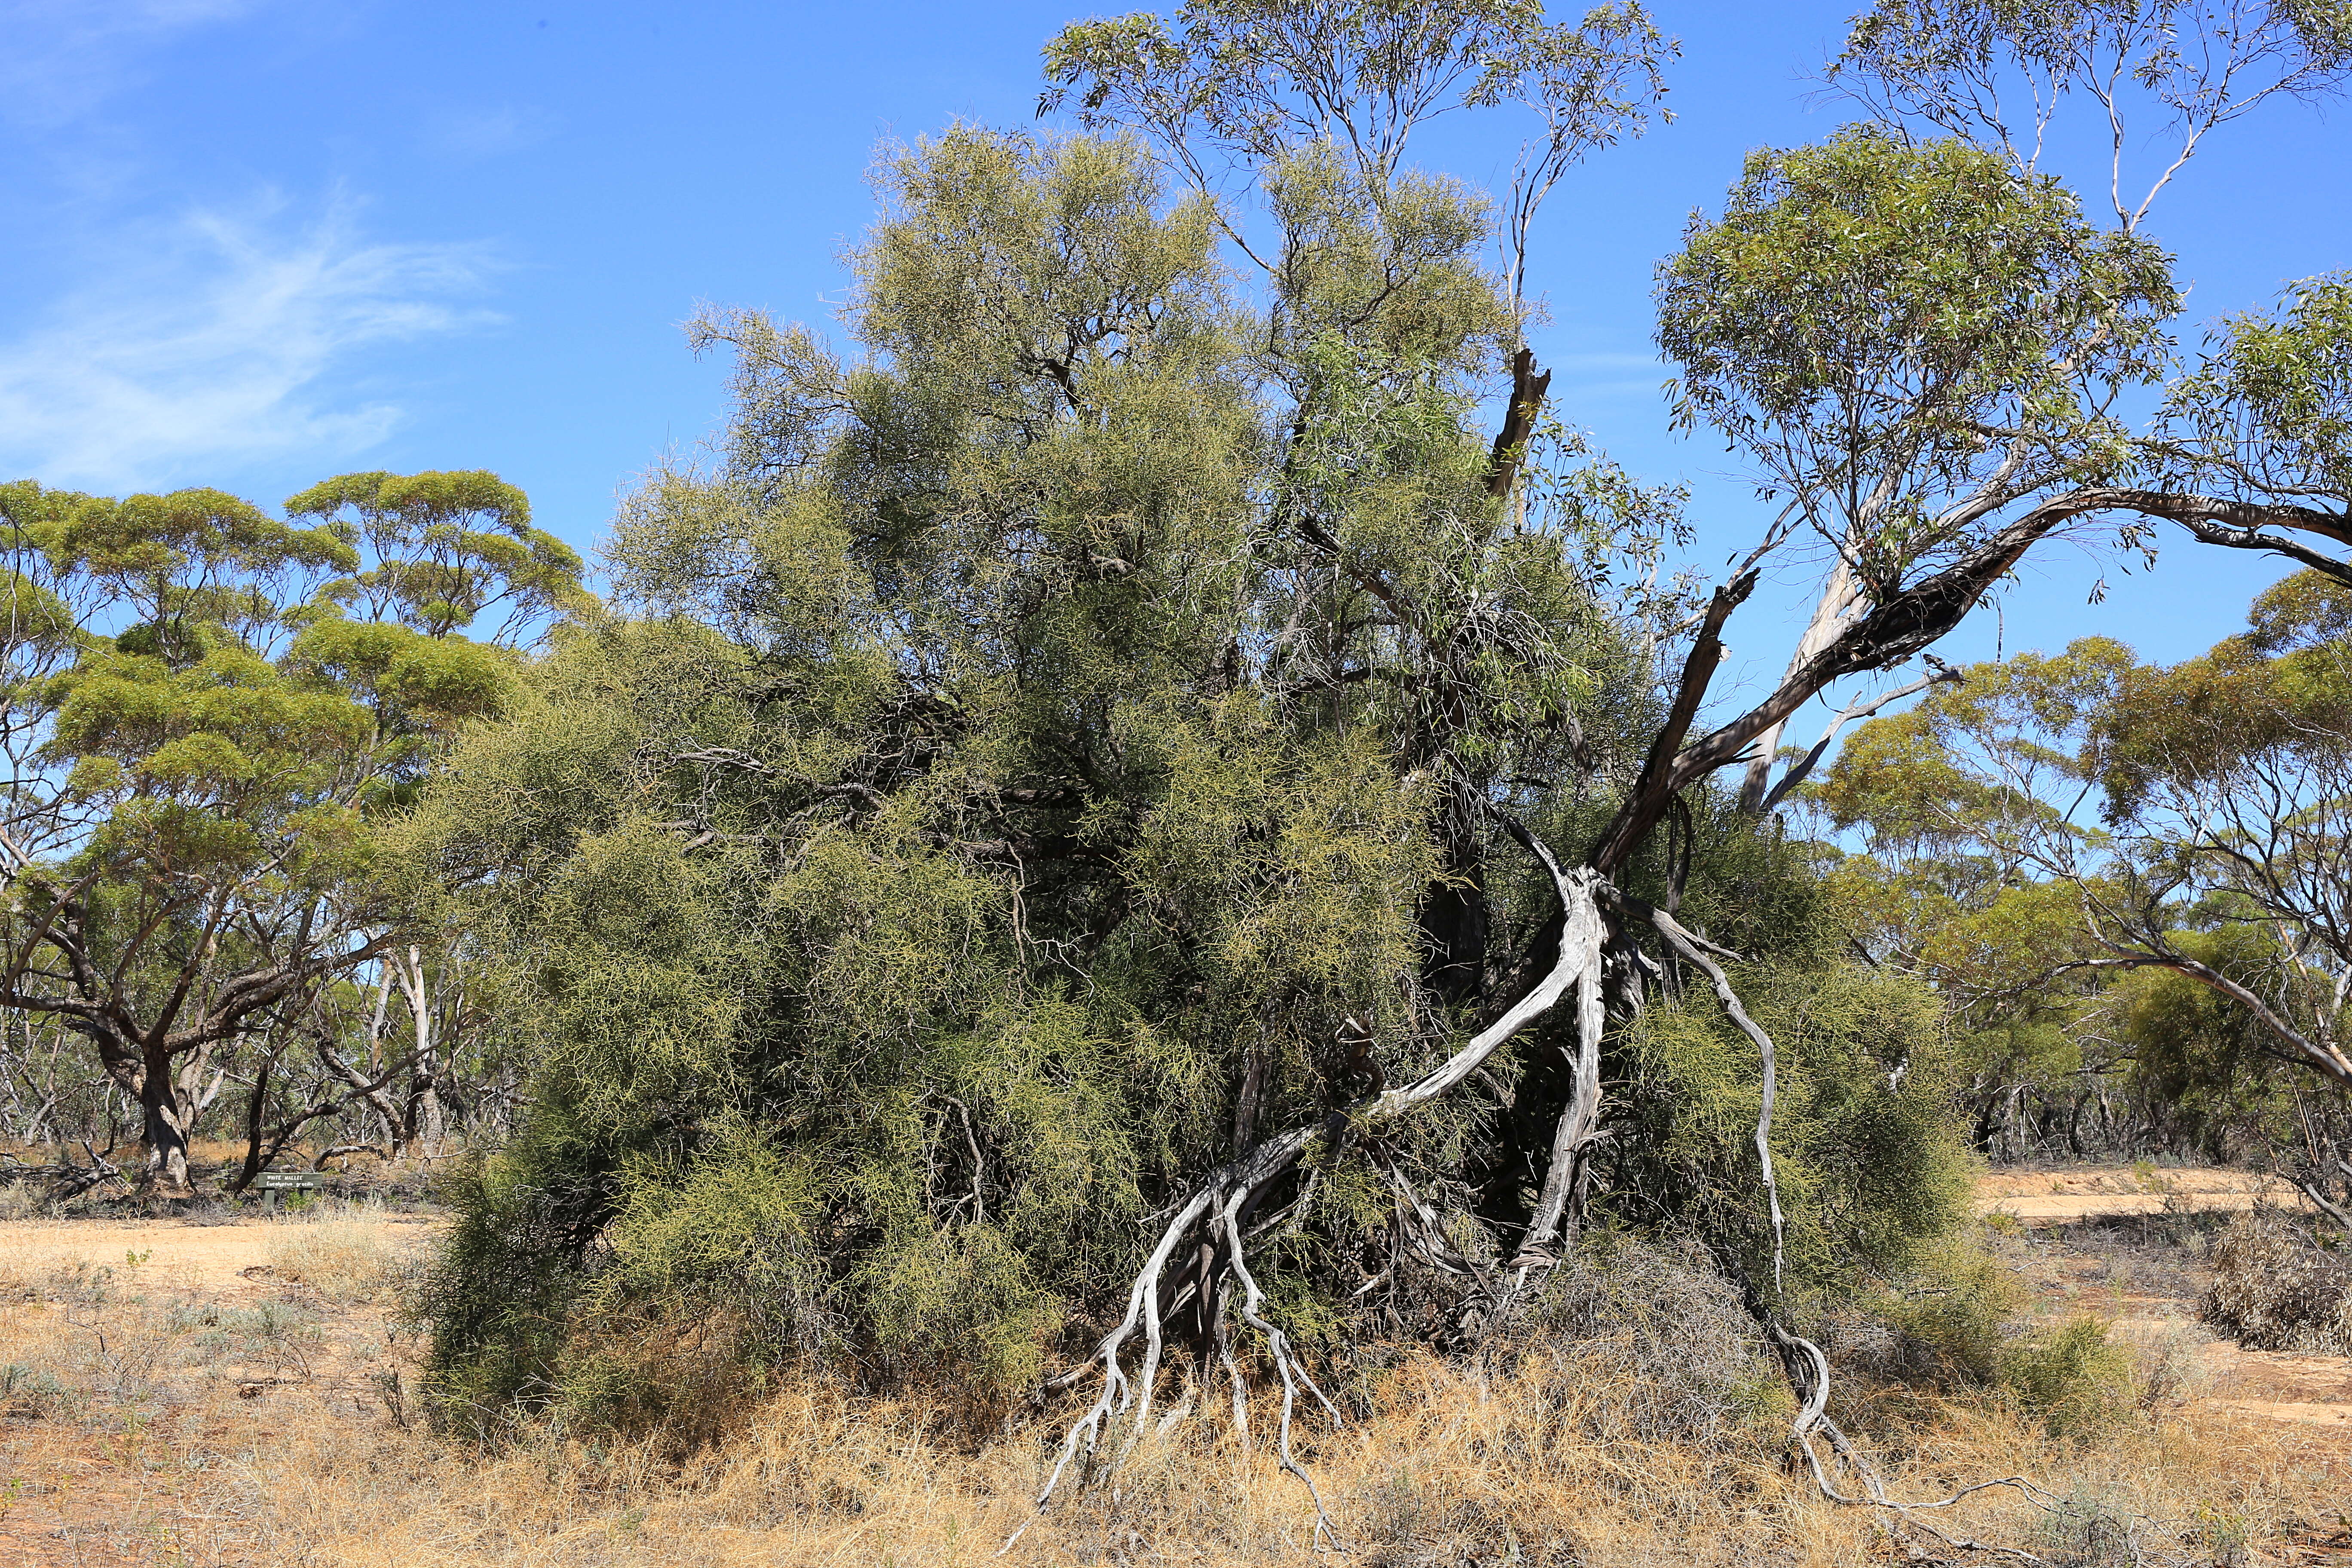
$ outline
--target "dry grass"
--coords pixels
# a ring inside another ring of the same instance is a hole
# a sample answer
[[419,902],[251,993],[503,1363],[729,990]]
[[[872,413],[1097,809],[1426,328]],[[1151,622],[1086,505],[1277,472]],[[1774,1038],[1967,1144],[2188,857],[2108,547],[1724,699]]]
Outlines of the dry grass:
[[[193,1562],[466,1565],[983,1563],[1026,1511],[1039,1461],[1033,1440],[1005,1440],[972,1452],[928,1430],[922,1412],[799,1390],[769,1402],[753,1432],[678,1471],[639,1451],[551,1442],[485,1460],[452,1445],[321,1408],[285,1412],[260,1442],[214,1456],[205,1509],[237,1520]],[[1315,1455],[1316,1470],[1363,1563],[1391,1568],[1494,1564],[1843,1564],[1886,1561],[1888,1545],[1877,1518],[1822,1504],[1769,1464],[1669,1444],[1562,1442],[1543,1404],[1434,1364],[1415,1363],[1370,1422]],[[1956,1410],[1925,1445],[1894,1467],[1898,1484],[1921,1490],[2026,1467],[2075,1499],[2084,1545],[2096,1544],[2100,1524],[2127,1531],[2146,1563],[2211,1563],[2234,1541],[2276,1539],[2287,1518],[2342,1491],[2341,1457],[2278,1431],[2186,1421],[2149,1428],[2111,1444],[2053,1454],[2040,1432],[1990,1412]],[[1035,1526],[1016,1552],[1027,1562],[1261,1563],[1307,1557],[1313,1533],[1301,1490],[1259,1457],[1206,1436],[1138,1455],[1113,1490],[1087,1497]],[[2075,1521],[2053,1521],[2011,1500],[1976,1507],[1967,1527],[1992,1538],[2056,1547]]]
[[[824,1385],[791,1386],[750,1408],[735,1436],[681,1467],[653,1446],[616,1447],[547,1434],[491,1456],[423,1431],[413,1418],[415,1342],[392,1328],[385,1303],[404,1263],[394,1232],[351,1214],[273,1227],[271,1275],[212,1295],[154,1289],[131,1263],[2,1281],[0,1390],[0,1565],[150,1563],[566,1568],[626,1564],[982,1564],[1028,1513],[1053,1432],[1029,1426],[973,1442],[915,1405],[854,1401]],[[1365,1568],[1874,1563],[1905,1560],[1878,1515],[1828,1506],[1780,1468],[1775,1401],[1726,1397],[1746,1373],[1729,1338],[1660,1384],[1660,1300],[1701,1319],[1712,1309],[1701,1286],[1669,1279],[1652,1300],[1587,1289],[1550,1328],[1484,1367],[1408,1355],[1371,1383],[1362,1419],[1309,1444],[1308,1463]],[[2054,1563],[2285,1562],[2284,1544],[2352,1489],[2338,1432],[2248,1421],[2190,1401],[2072,1445],[1995,1401],[1905,1397],[1863,1402],[1875,1450],[1905,1496],[2021,1471],[2074,1502],[2056,1516],[1993,1492],[1956,1511],[1973,1534],[2034,1547]],[[1111,1483],[1056,1505],[1006,1562],[1254,1564],[1309,1559],[1314,1524],[1304,1489],[1210,1417],[1143,1448]]]
[[282,1279],[306,1287],[332,1303],[348,1306],[387,1301],[405,1277],[404,1258],[388,1238],[381,1220],[322,1206],[275,1228],[268,1247],[268,1267]]

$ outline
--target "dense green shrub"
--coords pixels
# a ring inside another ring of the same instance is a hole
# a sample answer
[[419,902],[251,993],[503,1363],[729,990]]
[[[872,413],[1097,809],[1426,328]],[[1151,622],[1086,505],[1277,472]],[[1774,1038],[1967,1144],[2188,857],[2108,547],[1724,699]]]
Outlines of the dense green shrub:
[[1775,1285],[1775,1242],[1752,1140],[1760,1106],[1761,1070],[1755,1047],[1724,1018],[1703,981],[1686,980],[1682,999],[1648,1007],[1624,1036],[1622,1106],[1628,1125],[1614,1142],[1613,1199],[1629,1221],[1689,1225],[1761,1290],[1802,1300],[1848,1291],[1914,1270],[1966,1215],[1971,1164],[1952,1124],[1944,1019],[1933,994],[1916,981],[1855,963],[1806,963],[1793,956],[1734,971],[1748,1010],[1778,1045],[1779,1079],[1772,1143],[1784,1222]]
[[[1570,1011],[1557,1010],[1449,1096],[1372,1131],[1347,1110],[1432,1069],[1528,984],[1561,908],[1555,884],[1494,821],[1505,808],[1573,858],[1606,813],[1591,792],[1550,781],[1630,771],[1658,718],[1642,617],[1674,606],[1610,601],[1597,558],[1656,544],[1670,501],[1562,445],[1526,514],[1495,496],[1474,400],[1511,317],[1473,254],[1489,231],[1479,197],[1405,175],[1376,203],[1322,152],[1269,174],[1296,248],[1269,300],[1244,301],[1212,251],[1215,225],[1125,142],[1035,141],[963,129],[884,160],[885,218],[856,255],[857,361],[756,315],[710,317],[700,331],[737,351],[739,407],[724,471],[657,473],[627,504],[609,554],[624,614],[583,618],[435,782],[395,858],[477,935],[537,1064],[517,1138],[452,1185],[460,1220],[428,1292],[443,1407],[469,1421],[534,1402],[574,1420],[690,1430],[714,1408],[712,1365],[746,1388],[787,1358],[872,1386],[940,1389],[970,1410],[997,1408],[1120,1311],[1158,1214],[1269,1132],[1318,1130],[1254,1229],[1252,1269],[1285,1333],[1323,1356],[1374,1333],[1449,1333],[1519,1244],[1561,1105]],[[1628,877],[1751,956],[1736,975],[1784,1047],[1777,1125],[1790,1291],[1834,1297],[1897,1268],[1958,1211],[1933,998],[1839,956],[1806,855],[1699,792]],[[1592,1196],[1621,1229],[1705,1248],[1744,1283],[1775,1293],[1754,1151],[1758,1058],[1685,977],[1685,995],[1613,1030],[1620,1120]],[[1171,1338],[1189,1352],[1208,1331],[1201,1300],[1171,1286]]]

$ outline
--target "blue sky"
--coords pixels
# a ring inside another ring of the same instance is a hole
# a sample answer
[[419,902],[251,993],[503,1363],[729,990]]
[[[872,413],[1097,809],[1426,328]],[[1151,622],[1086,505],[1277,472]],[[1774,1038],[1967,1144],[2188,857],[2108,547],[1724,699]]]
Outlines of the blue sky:
[[[677,327],[702,299],[823,322],[843,290],[838,252],[871,218],[864,174],[877,138],[910,137],[952,120],[1028,123],[1042,41],[1085,8],[1063,4],[558,4],[556,0],[0,0],[0,124],[9,174],[0,195],[0,470],[103,492],[207,482],[271,503],[318,478],[355,468],[492,468],[530,492],[541,522],[585,547],[601,535],[617,490],[665,450],[703,439],[723,414],[723,366],[692,360]],[[1645,478],[1690,481],[1705,563],[1746,547],[1761,518],[1720,447],[1667,432],[1650,343],[1649,277],[1693,207],[1717,203],[1748,148],[1817,140],[1845,116],[1806,79],[1838,42],[1851,4],[1728,5],[1658,0],[1657,17],[1685,46],[1669,77],[1676,121],[1572,174],[1541,220],[1536,283],[1553,309],[1536,342],[1562,411]],[[2263,304],[2285,279],[2352,266],[2352,117],[2283,103],[2216,139],[2160,204],[2149,230],[2179,254],[2197,318]],[[2240,625],[2247,597],[2279,572],[2264,560],[2196,550],[2174,538],[2152,577],[2082,549],[2049,552],[1947,651],[1969,658],[2102,631],[2167,660],[2195,652]],[[1735,675],[1778,669],[1798,595],[1767,594],[1734,626]],[[1476,180],[1502,174],[1509,148],[1465,125],[1423,146],[1424,161]],[[2102,574],[2111,580],[2105,605],[2084,602]]]

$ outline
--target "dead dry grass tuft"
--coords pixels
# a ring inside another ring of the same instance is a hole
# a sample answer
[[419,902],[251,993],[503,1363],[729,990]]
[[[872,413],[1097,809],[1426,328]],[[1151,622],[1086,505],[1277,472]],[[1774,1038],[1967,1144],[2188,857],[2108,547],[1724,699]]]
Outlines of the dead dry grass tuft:
[[385,1301],[404,1278],[401,1257],[387,1239],[380,1221],[324,1215],[314,1219],[306,1215],[302,1220],[277,1227],[268,1246],[268,1267],[280,1278],[306,1286],[330,1301],[348,1305]]
[[[921,1411],[803,1389],[780,1394],[762,1410],[761,1427],[680,1468],[659,1464],[645,1450],[551,1442],[488,1458],[382,1426],[312,1419],[239,1458],[226,1477],[248,1511],[257,1562],[460,1565],[983,1563],[1024,1517],[1041,1470],[1035,1433],[970,1448],[929,1429]],[[1378,1413],[1352,1432],[1322,1442],[1311,1461],[1360,1562],[1386,1568],[1864,1563],[1902,1559],[1879,1516],[1825,1505],[1764,1458],[1677,1443],[1565,1439],[1551,1401],[1449,1365],[1416,1361],[1400,1370]],[[1916,1452],[1894,1458],[1892,1479],[1917,1495],[1983,1475],[2032,1470],[2070,1499],[2055,1517],[1999,1494],[1960,1511],[1966,1529],[2086,1568],[2119,1539],[2147,1565],[2217,1563],[2232,1542],[2280,1540],[2344,1483],[2341,1457],[2262,1427],[2178,1420],[2054,1453],[2041,1428],[1990,1411],[1955,1408]],[[1309,1560],[1313,1521],[1298,1487],[1212,1428],[1191,1438],[1146,1447],[1112,1486],[1056,1509],[1023,1538],[1015,1562],[1248,1564]]]

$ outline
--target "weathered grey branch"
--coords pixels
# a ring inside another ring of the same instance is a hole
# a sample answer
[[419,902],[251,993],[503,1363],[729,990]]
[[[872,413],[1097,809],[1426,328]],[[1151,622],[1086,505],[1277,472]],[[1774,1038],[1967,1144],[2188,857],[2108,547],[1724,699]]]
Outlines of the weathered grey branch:
[[1819,740],[1804,756],[1791,765],[1761,802],[1758,814],[1768,816],[1795,789],[1803,784],[1825,755],[1829,748],[1847,725],[1867,720],[1891,703],[1916,694],[1937,683],[1958,683],[1963,678],[1958,670],[1930,657],[1930,673],[1872,699],[1857,699],[1833,716]]
[[[1591,870],[1566,871],[1542,842],[1506,819],[1506,825],[1544,866],[1568,914],[1570,931],[1549,972],[1528,993],[1432,1071],[1409,1085],[1370,1094],[1323,1118],[1264,1141],[1202,1179],[1166,1223],[1129,1287],[1125,1312],[1086,1360],[1044,1384],[1041,1394],[1073,1386],[1091,1373],[1101,1377],[1100,1393],[1068,1430],[1035,1503],[1039,1515],[1047,1507],[1073,1461],[1089,1459],[1118,1424],[1128,1423],[1139,1434],[1149,1415],[1163,1346],[1160,1304],[1163,1281],[1187,1239],[1201,1232],[1244,1289],[1243,1321],[1265,1333],[1286,1389],[1283,1445],[1286,1469],[1305,1478],[1287,1450],[1288,1415],[1302,1370],[1256,1310],[1260,1299],[1248,1278],[1237,1217],[1319,1141],[1334,1144],[1352,1128],[1360,1131],[1397,1120],[1458,1086],[1530,1022],[1546,1014],[1586,973],[1599,973],[1601,923],[1597,909],[1601,879]],[[1143,1342],[1141,1364],[1131,1380],[1121,1359],[1139,1335]],[[1237,1420],[1245,1420],[1239,1373],[1221,1339],[1219,1346],[1235,1383]],[[1012,1547],[1035,1516],[1009,1537],[999,1554]],[[1220,1293],[1216,1310],[1221,1319],[1225,1301]],[[1328,1526],[1318,1497],[1318,1520]]]

